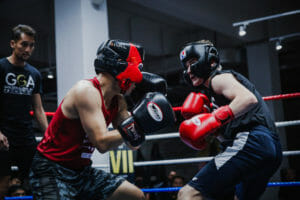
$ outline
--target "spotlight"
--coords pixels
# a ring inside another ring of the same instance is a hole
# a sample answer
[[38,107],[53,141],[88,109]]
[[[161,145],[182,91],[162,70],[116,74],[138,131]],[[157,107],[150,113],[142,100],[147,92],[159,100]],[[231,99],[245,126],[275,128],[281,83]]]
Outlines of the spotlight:
[[277,43],[276,44],[275,49],[278,51],[282,49],[281,41],[279,40],[275,42]]
[[239,27],[239,36],[243,37],[244,36],[245,36],[247,32],[246,31],[246,25],[244,24],[240,26]]
[[54,75],[52,71],[50,70],[49,69],[47,76],[48,79],[53,79],[54,77]]

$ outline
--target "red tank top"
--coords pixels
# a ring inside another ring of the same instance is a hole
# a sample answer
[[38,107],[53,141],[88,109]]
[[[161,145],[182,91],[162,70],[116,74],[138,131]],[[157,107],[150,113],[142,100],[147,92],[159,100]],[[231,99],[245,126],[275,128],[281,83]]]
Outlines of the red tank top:
[[[58,163],[66,167],[71,169],[78,170],[83,169],[84,166],[91,165],[91,156],[95,148],[92,144],[88,139],[86,134],[81,124],[80,119],[68,119],[63,113],[61,108],[62,102],[57,109],[48,127],[42,140],[39,144],[37,148],[39,152],[49,159]],[[110,109],[106,109],[103,102],[102,105],[102,109],[107,125],[111,123],[112,119],[116,116],[118,109],[118,98],[113,98]],[[102,101],[104,102],[99,82],[96,77],[90,80],[99,91]]]

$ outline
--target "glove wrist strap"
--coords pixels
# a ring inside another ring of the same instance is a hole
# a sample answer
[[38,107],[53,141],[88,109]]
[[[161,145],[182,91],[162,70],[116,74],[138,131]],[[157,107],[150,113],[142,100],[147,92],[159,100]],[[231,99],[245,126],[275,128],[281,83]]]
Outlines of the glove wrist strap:
[[145,137],[144,134],[139,134],[138,132],[140,131],[135,123],[134,119],[131,117],[126,120],[122,124],[118,126],[118,129],[120,133],[124,140],[128,142],[134,147],[138,146],[144,142],[145,141]]
[[230,121],[234,119],[234,115],[231,109],[228,105],[224,106],[223,106],[219,108],[213,112],[217,120],[218,119],[222,124],[223,125],[229,123]]

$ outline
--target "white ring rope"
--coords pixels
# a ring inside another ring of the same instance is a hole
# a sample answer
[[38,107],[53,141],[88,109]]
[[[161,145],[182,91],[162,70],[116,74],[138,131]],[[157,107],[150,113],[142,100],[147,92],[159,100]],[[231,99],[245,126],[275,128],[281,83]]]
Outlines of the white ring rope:
[[[192,158],[176,159],[162,160],[150,161],[146,161],[134,162],[134,166],[138,167],[140,166],[144,166],[163,165],[167,165],[178,164],[195,163],[206,162],[211,160],[215,157],[201,157],[197,158]],[[287,156],[300,155],[300,150],[296,150],[298,151],[285,151],[283,152],[283,156]],[[103,164],[97,164],[91,166],[98,168],[105,168],[109,167],[109,165]]]
[[[138,167],[141,166],[145,166],[164,165],[181,164],[192,163],[196,163],[207,162],[213,159],[215,157],[201,157],[197,158],[192,158],[176,159],[162,160],[150,161],[146,161],[134,162],[134,166]],[[296,151],[285,151],[283,152],[283,156],[287,156],[300,155],[300,150]],[[92,167],[99,168],[109,168],[109,164],[93,164]],[[17,168],[12,168],[15,170],[17,170]]]
[[[176,133],[167,133],[151,135],[147,135],[146,137],[146,141],[160,139],[175,138],[179,137],[179,133],[177,132],[178,133],[174,132]],[[300,125],[300,120],[292,120],[294,121],[289,121],[275,122],[276,127],[283,127],[287,126]]]
[[[152,135],[147,135],[146,138],[147,141],[151,140],[162,139],[176,138],[179,137],[179,133],[178,132],[175,132],[171,133],[156,134]],[[275,122],[276,127],[283,127],[287,126],[300,125],[300,120],[292,120],[294,121],[289,121]],[[42,137],[36,137],[36,139],[39,143],[41,141]]]
[[146,141],[160,139],[176,138],[179,137],[179,132],[175,132],[171,133],[167,133],[159,134],[150,135],[146,135]]
[[289,121],[275,122],[276,127],[283,127],[288,126],[299,125],[300,124],[300,120],[292,120],[294,121]]
[[[174,159],[164,160],[148,161],[134,162],[134,166],[145,166],[162,165],[181,164],[190,163],[205,162],[209,161],[214,158],[212,157],[202,157],[198,158],[194,158]],[[147,135],[146,137],[146,141],[160,139],[174,138],[178,138],[180,133],[176,132],[172,132],[174,133],[168,133],[151,135]],[[277,122],[275,123],[276,127],[283,127],[287,126],[300,125],[300,120],[294,120],[292,121],[287,121]],[[284,151],[282,156],[287,156],[300,155],[300,151]],[[110,166],[107,164],[96,164],[92,167],[99,168],[107,168]],[[41,141],[42,137],[36,137],[37,141]]]

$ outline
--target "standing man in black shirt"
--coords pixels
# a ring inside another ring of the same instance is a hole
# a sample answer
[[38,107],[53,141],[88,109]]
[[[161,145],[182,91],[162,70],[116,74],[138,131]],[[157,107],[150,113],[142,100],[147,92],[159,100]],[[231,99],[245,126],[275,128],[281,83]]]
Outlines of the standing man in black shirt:
[[43,108],[40,94],[42,93],[41,80],[41,75],[36,68],[27,63],[35,47],[35,37],[36,33],[34,29],[27,25],[18,25],[12,29],[12,37],[10,43],[12,50],[12,54],[8,57],[0,59],[0,145],[0,158],[1,162],[0,169],[0,198],[6,192],[10,175],[11,166],[18,166],[20,177],[22,181],[27,178],[32,159],[36,149],[36,142],[32,122],[32,118],[29,112],[33,109],[35,117],[43,133],[49,125]]

